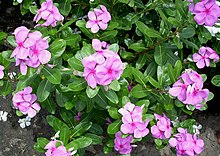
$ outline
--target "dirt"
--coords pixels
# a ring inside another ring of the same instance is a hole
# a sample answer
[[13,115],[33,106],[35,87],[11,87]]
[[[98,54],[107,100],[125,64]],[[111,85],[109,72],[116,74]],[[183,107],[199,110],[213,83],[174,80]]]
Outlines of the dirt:
[[[33,148],[36,138],[41,136],[49,138],[54,134],[52,129],[48,126],[45,120],[46,115],[47,115],[46,111],[42,109],[38,115],[34,118],[32,120],[31,126],[24,129],[20,127],[18,122],[19,118],[15,114],[15,110],[11,108],[12,104],[12,98],[10,95],[4,98],[0,95],[0,110],[4,111],[9,112],[8,116],[8,120],[5,122],[0,121],[0,156],[38,156],[45,155],[36,152]],[[196,119],[203,127],[200,135],[203,139],[205,143],[205,149],[201,156],[220,156],[220,146],[217,142],[216,132],[220,130],[220,122],[219,109],[217,112],[210,114],[210,112],[199,114]],[[5,1],[0,0],[0,16],[1,14],[0,23],[0,31],[4,31],[10,34],[18,26],[24,25],[30,28],[33,27],[33,23],[31,19],[33,19],[33,15],[28,14],[25,19],[20,15],[19,6],[12,7],[12,1],[9,0]],[[155,148],[152,141],[146,143],[142,143],[137,147],[133,151],[131,155],[134,156],[173,156],[168,146],[163,149],[164,150],[159,151]],[[102,152],[101,148],[93,148],[91,147],[87,149],[91,152],[88,156],[92,155],[99,156],[105,156]],[[0,51],[6,50],[6,46],[0,45]],[[118,154],[112,153],[106,156],[113,156]],[[215,105],[218,103],[218,99],[214,99]],[[16,69],[12,68],[11,72]]]

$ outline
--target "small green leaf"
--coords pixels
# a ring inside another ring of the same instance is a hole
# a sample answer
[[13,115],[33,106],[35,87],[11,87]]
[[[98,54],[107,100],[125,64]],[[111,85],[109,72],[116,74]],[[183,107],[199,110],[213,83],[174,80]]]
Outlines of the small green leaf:
[[103,90],[104,95],[109,99],[107,100],[109,100],[113,103],[117,104],[119,101],[117,94],[112,90],[105,91]]
[[66,48],[66,41],[62,39],[56,39],[56,40],[51,43],[53,44],[51,44],[49,49],[52,55],[52,58],[57,58],[61,56],[65,50]]
[[114,82],[113,80],[109,86],[109,88],[115,91],[119,91],[121,88],[119,83],[118,80],[114,80]]
[[84,148],[92,144],[92,139],[88,137],[81,137],[79,138],[78,138],[74,140],[67,145],[66,146],[67,150],[71,149],[72,147],[75,151],[76,150],[80,148]]
[[80,136],[84,133],[92,126],[92,122],[81,122],[75,127],[74,128],[72,131],[72,137]]
[[147,57],[145,53],[144,55],[140,55],[136,63],[136,67],[137,69],[141,69],[146,63],[147,61]]
[[150,90],[148,90],[144,89],[141,85],[137,84],[139,85],[134,86],[131,91],[132,92],[130,92],[133,97],[138,98],[142,98],[148,96],[150,94]]
[[102,41],[108,41],[114,38],[114,36],[115,38],[118,33],[118,31],[116,30],[109,30],[111,31],[106,31],[98,38]]
[[7,37],[7,33],[3,32],[0,32],[0,40],[2,40],[6,38]]
[[60,84],[61,80],[61,73],[59,69],[55,68],[52,69],[52,68],[45,66],[44,66],[42,70],[43,73],[46,78],[53,84]]
[[220,87],[220,75],[216,75],[211,79],[211,83],[216,86],[219,87]]
[[98,86],[94,89],[90,88],[92,87],[87,86],[86,91],[87,96],[90,98],[92,98],[96,96],[99,91],[100,87]]
[[71,133],[68,126],[66,126],[62,127],[62,129],[60,131],[60,138],[59,136],[60,140],[64,143],[65,146],[67,144],[70,138],[70,133]]
[[68,85],[68,87],[70,90],[75,92],[80,91],[86,88],[87,84],[86,80],[83,78],[74,78],[73,82]]
[[110,116],[114,119],[119,119],[119,116],[118,109],[114,107],[110,107],[108,110]]
[[69,65],[72,67],[70,68],[72,68],[79,71],[83,71],[84,68],[82,62],[79,60],[75,58],[75,56],[67,60]]
[[108,134],[115,134],[119,131],[121,123],[122,123],[121,120],[116,120],[116,121],[110,124],[107,129]]
[[189,26],[185,28],[180,32],[180,38],[190,38],[194,36],[195,34],[195,29],[191,26]]

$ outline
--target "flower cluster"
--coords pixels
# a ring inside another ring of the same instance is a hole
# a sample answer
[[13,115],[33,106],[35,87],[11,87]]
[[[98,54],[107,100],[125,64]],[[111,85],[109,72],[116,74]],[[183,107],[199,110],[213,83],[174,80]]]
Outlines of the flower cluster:
[[92,33],[96,33],[100,30],[99,29],[105,30],[107,28],[108,24],[108,23],[111,19],[111,15],[110,14],[106,8],[105,6],[101,5],[100,6],[100,10],[99,8],[95,8],[94,11],[89,11],[88,14],[89,21],[87,21],[86,26],[86,28],[91,28]]
[[42,38],[42,34],[38,31],[30,32],[30,30],[23,26],[22,26],[15,29],[14,33],[17,45],[12,54],[11,57],[15,57],[16,61],[16,66],[20,65],[20,70],[22,75],[26,75],[27,71],[27,66],[31,67],[36,68],[41,64],[45,64],[49,62],[51,57],[51,53],[47,50],[46,50],[49,46],[48,41],[44,38]]
[[191,70],[193,69],[189,69],[183,73],[179,78],[177,82],[174,83],[172,88],[169,89],[169,93],[173,96],[177,97],[179,100],[185,104],[192,105],[196,107],[197,109],[201,109],[203,105],[202,103],[207,101],[209,93],[209,90],[207,89],[202,89],[203,87],[203,83],[201,75],[200,75],[195,71]]
[[37,100],[37,96],[35,94],[31,94],[32,90],[33,89],[29,86],[25,88],[23,88],[25,89],[18,92],[14,95],[12,100],[13,102],[14,107],[20,111],[24,114],[28,114],[29,117],[33,118],[36,114],[41,108],[39,104],[35,102]]
[[194,19],[197,23],[199,25],[203,25],[203,24],[207,26],[212,26],[217,22],[219,17],[220,17],[220,9],[218,5],[216,4],[216,0],[201,0],[201,1],[195,4],[196,5],[192,4],[190,5],[189,9],[194,15],[195,13]]
[[38,24],[35,26],[47,26],[45,27],[52,25],[50,26],[55,27],[57,22],[58,21],[62,21],[64,18],[60,13],[57,7],[54,5],[52,0],[46,0],[46,2],[43,2],[40,9],[37,12],[37,13],[34,18],[34,21],[39,22],[39,21],[41,18],[46,21],[42,24]]
[[131,135],[127,137],[123,138],[122,139],[122,135],[121,137],[122,133],[120,131],[116,133],[115,136],[114,145],[114,149],[117,151],[121,154],[127,154],[131,153],[132,148],[131,143],[133,140],[132,136]]
[[156,114],[154,114],[156,120],[158,120],[156,125],[152,126],[151,129],[152,136],[155,138],[164,139],[166,139],[170,138],[172,129],[171,126],[171,122],[169,118],[168,119],[164,113],[163,116]]
[[0,78],[1,80],[4,76],[4,66],[0,65]]
[[213,62],[217,62],[219,60],[219,56],[214,50],[209,47],[201,47],[198,52],[199,53],[196,53],[192,55],[194,63],[195,62],[196,62],[196,66],[201,69],[202,68],[206,67],[205,66],[209,67],[210,65],[210,60],[213,60]]
[[197,135],[193,135],[187,132],[188,131],[182,128],[178,128],[178,133],[174,135],[174,138],[171,138],[169,141],[170,146],[176,148],[177,154],[177,156],[187,155],[192,156],[196,156],[196,155],[201,153],[204,149],[204,143],[202,139],[199,139],[195,136]]
[[122,113],[122,120],[123,124],[121,125],[121,129],[119,130],[125,134],[134,134],[135,139],[136,138],[140,138],[144,137],[149,133],[149,129],[147,127],[149,120],[148,120],[144,122],[142,119],[142,114],[143,112],[142,107],[138,106],[136,106],[133,104],[129,102],[122,108],[118,110],[121,115]]
[[27,127],[31,125],[31,118],[28,116],[26,116],[26,117],[18,120],[18,122],[21,128],[23,128]]
[[[45,148],[47,151],[45,153],[46,156],[71,156],[71,152],[66,150],[65,146],[63,145],[62,141],[54,140],[50,141],[45,147]],[[61,144],[61,145],[57,147],[57,144]]]
[[84,71],[83,75],[85,78],[88,84],[91,88],[96,88],[97,84],[106,86],[106,85],[110,84],[113,80],[118,79],[119,79],[121,75],[123,72],[123,64],[118,54],[110,50],[106,49],[108,46],[105,42],[101,42],[97,39],[93,39],[92,41],[92,45],[93,47],[96,51],[97,52],[87,57],[83,58],[82,62],[84,66]]

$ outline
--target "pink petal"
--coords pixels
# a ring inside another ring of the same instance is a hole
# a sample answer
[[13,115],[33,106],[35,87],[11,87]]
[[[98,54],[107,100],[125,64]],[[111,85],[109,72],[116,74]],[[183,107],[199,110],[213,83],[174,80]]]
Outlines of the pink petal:
[[51,58],[51,53],[50,52],[46,50],[41,50],[43,51],[40,51],[38,56],[39,60],[42,64],[45,64],[49,62]]
[[211,15],[207,15],[205,18],[205,25],[208,26],[213,26],[218,20],[219,19],[215,16]]
[[96,24],[94,24],[91,28],[92,33],[97,33],[99,30],[99,26]]
[[98,51],[102,50],[101,45],[101,44],[100,40],[96,39],[93,39],[92,41],[92,45],[95,50]]
[[31,118],[32,118],[36,115],[36,111],[32,108],[29,108],[27,114],[28,112],[28,116]]
[[15,36],[16,40],[17,43],[21,43],[22,42],[23,43],[27,37],[29,32],[29,31],[24,30],[20,30]]
[[194,63],[195,62],[199,62],[197,61],[201,60],[202,56],[201,58],[201,55],[200,55],[196,53],[192,55]]
[[86,27],[87,28],[92,28],[92,26],[96,23],[93,21],[89,20],[88,22],[87,20]]
[[196,65],[199,69],[206,67],[205,66],[204,60],[201,60],[197,62]]
[[98,24],[102,30],[103,30],[107,29],[107,25],[108,27],[107,23],[99,22]]
[[95,19],[96,21],[96,16],[94,12],[90,11],[88,13],[88,17],[89,19],[94,21]]
[[40,105],[37,103],[35,103],[32,105],[32,109],[33,108],[38,111],[41,109]]
[[131,132],[132,128],[130,124],[122,124],[120,129],[122,133],[123,132],[125,134],[129,134]]
[[25,63],[22,61],[20,64],[20,71],[22,75],[26,75],[27,71],[27,67]]
[[174,87],[169,89],[169,94],[173,96],[178,96],[180,93],[182,89],[181,87]]
[[194,16],[194,20],[196,21],[198,25],[203,25],[205,23],[205,19],[206,15],[205,13],[199,13]]

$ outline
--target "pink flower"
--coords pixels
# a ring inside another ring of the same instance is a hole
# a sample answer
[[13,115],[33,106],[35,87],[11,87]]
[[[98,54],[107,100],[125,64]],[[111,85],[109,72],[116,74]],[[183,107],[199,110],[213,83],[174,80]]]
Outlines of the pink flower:
[[136,123],[136,129],[134,131],[134,137],[137,138],[141,138],[147,136],[149,132],[149,129],[145,127],[149,126],[148,125],[149,121],[148,118],[146,122],[139,123],[141,122]]
[[132,136],[127,136],[129,137],[123,138],[121,137],[121,133],[120,131],[116,133],[115,137],[116,137],[114,141],[114,148],[117,152],[118,150],[120,154],[127,154],[131,153],[132,147],[131,148],[131,143],[133,140]]
[[58,21],[62,21],[64,18],[60,13],[57,7],[54,5],[52,0],[46,0],[46,2],[43,2],[40,9],[38,11],[36,15],[35,16],[33,21],[34,21],[38,22],[41,18],[45,20],[45,23],[36,25],[37,26],[47,26],[52,25],[50,26],[54,27],[56,26],[56,22]]
[[4,76],[4,72],[3,69],[4,71],[4,66],[0,65],[0,78],[1,80]]
[[204,143],[202,139],[197,139],[196,135],[193,135],[187,132],[188,131],[182,128],[178,128],[178,133],[174,135],[174,138],[169,139],[169,142],[170,146],[176,148],[177,154],[178,156],[187,155],[192,156],[196,156],[196,155],[201,153],[204,149]]
[[84,71],[83,75],[85,78],[88,84],[91,88],[95,88],[97,84],[97,76],[96,67],[97,63],[94,58],[93,55],[89,55],[91,56],[85,57],[82,61],[82,62],[84,66]]
[[194,20],[198,23],[196,24],[201,25],[205,24],[207,26],[212,26],[218,21],[218,17],[220,17],[220,9],[218,5],[217,5],[215,0],[206,0],[199,2],[195,4],[193,11],[193,12],[195,15]]
[[97,33],[99,30],[100,29],[104,30],[106,29],[108,25],[107,23],[111,20],[111,16],[109,12],[107,10],[105,6],[101,5],[100,6],[101,8],[100,9],[96,8],[95,7],[94,11],[89,11],[88,14],[89,21],[86,24],[86,28],[91,28],[91,30],[93,33]]
[[14,95],[12,100],[14,105],[15,109],[19,109],[23,114],[28,114],[28,116],[32,118],[32,116],[33,118],[36,114],[41,108],[39,104],[35,102],[37,100],[37,96],[35,94],[31,94],[32,90],[32,88],[28,86],[29,87],[24,88],[23,90],[18,92]]
[[[49,142],[45,147],[45,148],[47,151],[45,153],[46,156],[71,156],[71,152],[67,151],[65,147],[61,141],[55,140],[53,140]],[[56,143],[58,142],[61,142],[61,145],[58,147],[56,147]]]
[[80,121],[81,117],[81,112],[78,112],[76,116],[73,117],[78,121]]
[[202,47],[199,49],[199,53],[197,53],[193,54],[193,61],[196,62],[196,66],[201,69],[202,68],[206,67],[205,66],[209,67],[210,65],[210,59],[213,59],[214,62],[217,62],[219,59],[219,57],[217,53],[212,49],[208,47]]
[[105,62],[101,65],[97,65],[96,69],[97,73],[97,78],[99,79],[98,84],[102,85],[106,85],[110,84],[114,79],[118,80],[123,72],[123,65],[120,59],[119,59],[115,57],[108,57]]
[[157,114],[155,114],[155,118],[158,120],[156,125],[152,126],[151,129],[152,136],[155,138],[166,139],[170,138],[172,129],[171,127],[171,123],[169,117],[168,119],[164,113],[163,116],[161,116]]

